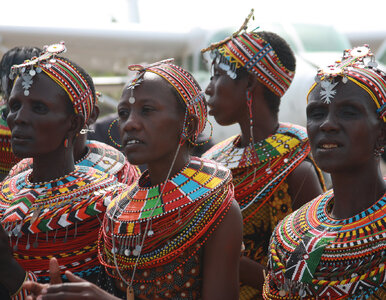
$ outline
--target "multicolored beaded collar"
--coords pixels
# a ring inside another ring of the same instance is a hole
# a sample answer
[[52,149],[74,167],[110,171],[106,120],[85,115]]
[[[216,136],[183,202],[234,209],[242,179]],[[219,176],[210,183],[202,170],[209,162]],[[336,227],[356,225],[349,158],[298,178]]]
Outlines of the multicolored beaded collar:
[[368,45],[363,46],[345,50],[342,59],[327,67],[319,69],[315,79],[316,81],[310,89],[307,96],[307,102],[310,94],[318,83],[321,85],[321,90],[320,94],[325,103],[330,103],[336,92],[334,89],[339,81],[333,81],[339,77],[344,84],[349,80],[353,82],[366,91],[370,95],[377,107],[377,112],[384,122],[386,122],[386,73],[379,69],[377,69],[377,63],[375,62],[375,58]]
[[288,89],[294,77],[295,73],[284,66],[279,59],[271,45],[259,36],[259,34],[253,31],[248,33],[246,31],[248,27],[247,25],[250,19],[253,15],[253,9],[239,30],[226,39],[201,50],[201,54],[211,50],[211,56],[213,61],[233,79],[237,78],[236,70],[243,67],[248,71],[256,75],[259,81],[277,95],[281,97]]
[[12,66],[9,77],[12,81],[18,76],[22,77],[25,97],[29,95],[29,89],[33,83],[33,77],[37,74],[43,72],[49,76],[53,80],[67,93],[74,107],[75,113],[84,115],[86,124],[93,110],[96,100],[88,83],[81,73],[67,60],[63,58],[57,57],[57,55],[66,51],[66,48],[63,41],[62,43],[50,45],[44,47],[44,52],[38,57],[31,58],[31,60],[27,60],[22,64]]
[[[143,174],[138,183],[113,200],[109,206],[103,225],[99,252],[101,262],[112,277],[119,279],[116,272],[115,260],[118,267],[126,272],[124,276],[128,277],[127,271],[132,271],[136,268],[140,269],[151,268],[166,264],[178,257],[184,250],[201,241],[195,252],[199,250],[206,240],[201,240],[208,232],[212,232],[229,208],[233,197],[233,192],[230,184],[231,180],[230,171],[218,164],[211,161],[197,158],[192,158],[191,162],[181,171],[165,183],[157,186],[146,187],[149,181],[147,171]],[[143,233],[147,231],[146,243],[140,245]],[[150,221],[150,229],[145,231],[146,223]],[[163,189],[163,195],[159,195]]]
[[4,181],[1,186],[0,195],[0,211],[2,211],[2,223],[6,231],[19,237],[19,232],[26,234],[35,234],[66,227],[94,216],[104,211],[103,203],[108,204],[108,197],[102,201],[104,192],[115,188],[117,184],[116,178],[92,168],[80,166],[76,166],[74,171],[63,177],[52,181],[41,183],[31,183],[28,179],[32,171],[31,169],[17,175]]
[[328,216],[329,207],[334,197],[332,190],[315,199],[284,219],[275,229],[270,245],[269,273],[264,289],[265,299],[294,299],[291,297],[301,297],[305,299],[341,299],[345,298],[354,299],[366,299],[377,291],[386,281],[385,267],[386,247],[386,194],[369,208],[362,212],[350,218],[342,220],[335,220]]
[[[139,169],[136,166],[129,164],[123,153],[108,145],[94,140],[88,140],[87,143],[88,152],[83,158],[75,162],[76,165],[90,167],[94,168],[102,172],[117,176],[118,182],[124,183],[129,185],[135,181],[139,177],[140,173]],[[32,168],[33,162],[33,158],[25,158],[13,167],[9,173],[8,177],[12,177],[27,170]]]
[[51,257],[57,257],[60,267],[68,269],[82,277],[87,276],[100,270],[97,258],[97,237],[104,213],[107,206],[115,195],[120,192],[124,185],[118,184],[115,177],[92,168],[76,166],[75,171],[61,178],[43,183],[31,183],[28,179],[32,170],[28,170],[11,178],[7,178],[1,185],[0,196],[0,210],[1,222],[10,239],[10,244],[14,251],[14,256],[24,269],[31,271],[42,281],[50,281],[47,267]]
[[[253,203],[261,203],[260,208],[270,196],[274,192],[276,188],[296,166],[303,161],[310,151],[310,147],[307,138],[305,129],[296,125],[281,123],[276,133],[262,141],[255,143],[253,150],[249,147],[243,148],[238,148],[237,145],[240,136],[232,137],[216,145],[203,155],[203,157],[214,160],[231,169],[234,177],[235,191],[235,197],[243,211]],[[248,216],[243,218],[245,223],[252,216]],[[241,173],[244,178],[239,178]]]

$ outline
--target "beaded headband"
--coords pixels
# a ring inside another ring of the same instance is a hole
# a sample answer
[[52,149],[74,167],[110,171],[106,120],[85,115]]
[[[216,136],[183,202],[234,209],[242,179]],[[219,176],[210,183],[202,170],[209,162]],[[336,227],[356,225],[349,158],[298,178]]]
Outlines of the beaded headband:
[[223,41],[213,44],[207,48],[201,50],[201,54],[210,50],[212,60],[233,79],[237,78],[236,70],[242,67],[257,76],[258,80],[278,96],[282,97],[289,87],[294,77],[294,72],[287,69],[281,62],[270,44],[260,37],[258,33],[252,32],[246,33],[247,25],[250,19],[253,15],[253,9],[239,30]]
[[9,76],[12,81],[18,76],[19,76],[23,79],[22,86],[24,90],[24,95],[29,96],[29,89],[32,85],[34,76],[42,71],[46,74],[60,86],[62,87],[69,97],[73,105],[76,114],[82,114],[85,118],[85,122],[87,122],[94,107],[96,101],[93,96],[92,90],[87,82],[80,72],[69,62],[62,58],[57,57],[57,55],[66,51],[66,48],[63,41],[60,43],[44,47],[43,53],[38,57],[34,57],[30,60],[26,60],[23,64],[12,66],[10,75]]
[[317,84],[320,83],[321,87],[320,94],[325,103],[329,104],[337,92],[334,89],[338,83],[334,79],[339,77],[344,84],[349,80],[353,82],[366,91],[376,104],[378,116],[386,123],[386,73],[377,68],[377,63],[375,62],[375,58],[368,45],[364,45],[364,46],[352,48],[344,51],[343,57],[340,61],[336,61],[334,65],[319,69],[315,79],[316,81],[310,89],[307,96],[307,102],[310,94]]
[[[189,114],[197,116],[198,120],[198,127],[194,135],[193,142],[197,140],[198,135],[205,129],[207,118],[207,107],[204,94],[199,86],[195,81],[191,74],[180,67],[171,63],[175,59],[168,59],[146,66],[146,67],[139,65],[130,65],[128,70],[137,71],[138,73],[134,80],[129,84],[128,89],[135,90],[133,89],[143,81],[143,76],[145,72],[151,72],[160,76],[170,83],[182,98],[187,108]],[[129,99],[130,104],[135,102],[135,101],[133,93]]]

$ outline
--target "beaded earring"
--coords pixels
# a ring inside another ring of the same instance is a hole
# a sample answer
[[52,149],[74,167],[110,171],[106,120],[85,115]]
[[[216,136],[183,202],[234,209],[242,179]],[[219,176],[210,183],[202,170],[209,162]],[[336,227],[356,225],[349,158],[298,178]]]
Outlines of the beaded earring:
[[204,141],[199,143],[196,142],[191,139],[188,140],[190,144],[196,147],[202,146],[209,142],[211,139],[213,135],[213,124],[208,120],[206,121],[209,123],[211,130],[210,135],[207,140]]
[[374,150],[374,156],[377,158],[381,157],[385,150],[383,146],[379,147]]
[[67,137],[64,141],[64,147],[67,148],[68,148],[69,144],[69,141]]
[[114,119],[116,120],[113,120],[109,126],[108,130],[108,134],[109,138],[116,147],[120,148],[123,146],[121,145],[115,141],[111,135],[111,131],[112,127],[118,120],[119,119]]

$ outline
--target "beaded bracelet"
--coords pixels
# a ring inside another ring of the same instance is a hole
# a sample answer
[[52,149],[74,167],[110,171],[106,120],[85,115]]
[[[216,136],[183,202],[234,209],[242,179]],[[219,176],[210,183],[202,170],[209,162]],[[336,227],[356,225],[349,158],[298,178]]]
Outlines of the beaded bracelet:
[[23,287],[24,282],[28,279],[28,277],[29,273],[27,272],[25,272],[25,277],[23,281],[18,289],[15,293],[11,294],[10,295],[11,298],[14,297],[19,294]]

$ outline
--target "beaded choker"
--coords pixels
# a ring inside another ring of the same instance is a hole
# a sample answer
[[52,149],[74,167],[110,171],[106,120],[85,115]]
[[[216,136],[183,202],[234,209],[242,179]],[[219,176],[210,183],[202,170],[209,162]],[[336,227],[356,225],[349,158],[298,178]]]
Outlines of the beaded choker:
[[[305,129],[296,125],[281,123],[276,133],[262,141],[255,143],[253,150],[251,147],[239,148],[236,146],[240,136],[232,137],[218,144],[202,156],[216,161],[231,169],[233,177],[233,182],[235,186],[235,197],[243,211],[253,203],[262,203],[259,207],[253,214],[259,209],[272,194],[279,185],[293,169],[306,158],[310,150]],[[253,215],[243,217],[245,222]]]
[[[145,187],[149,180],[147,171],[143,174],[138,183],[132,186],[118,197],[109,205],[102,229],[100,238],[99,253],[101,262],[111,276],[118,279],[113,262],[115,257],[119,269],[125,271],[124,276],[129,276],[126,271],[133,270],[135,266],[139,269],[151,268],[167,264],[180,255],[185,250],[193,245],[207,233],[212,231],[216,226],[230,206],[233,194],[230,183],[231,179],[230,171],[220,165],[210,161],[197,158],[192,158],[190,163],[182,170],[163,184],[155,186]],[[142,250],[140,242],[144,233],[146,224],[150,219],[150,226]],[[203,245],[204,241],[198,245],[196,251]],[[160,200],[159,198],[161,190],[164,190]]]
[[270,273],[263,292],[267,298],[281,296],[280,299],[291,299],[296,295],[309,299],[316,297],[320,299],[341,299],[354,295],[359,299],[362,295],[366,299],[380,288],[386,281],[385,267],[386,247],[386,219],[385,215],[386,203],[386,194],[369,208],[362,212],[350,218],[342,220],[334,220],[327,215],[328,207],[334,196],[332,190],[315,199],[282,221],[274,231],[270,245],[270,252],[269,265]]
[[[76,165],[90,167],[94,168],[102,172],[116,176],[119,182],[127,184],[130,184],[138,178],[140,172],[137,167],[130,165],[122,153],[109,145],[93,140],[87,140],[88,153],[85,156],[76,162]],[[10,170],[8,178],[32,168],[33,162],[33,158],[26,158],[21,161]]]
[[[33,184],[27,180],[32,170],[28,170],[4,181],[1,187],[0,196],[0,211],[3,211],[2,216],[2,223],[6,231],[18,237],[20,232],[26,234],[34,234],[67,227],[75,223],[95,216],[103,211],[103,201],[100,200],[106,190],[112,189],[116,188],[116,179],[107,174],[91,168],[76,166],[75,171],[63,177],[53,181]],[[108,204],[108,197],[104,201]],[[89,196],[93,193],[93,197]]]

